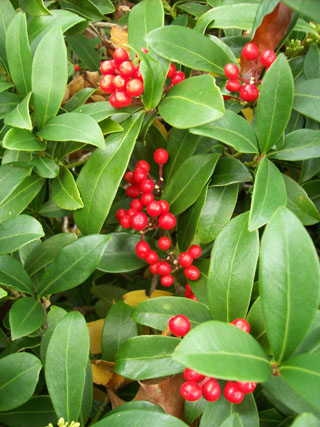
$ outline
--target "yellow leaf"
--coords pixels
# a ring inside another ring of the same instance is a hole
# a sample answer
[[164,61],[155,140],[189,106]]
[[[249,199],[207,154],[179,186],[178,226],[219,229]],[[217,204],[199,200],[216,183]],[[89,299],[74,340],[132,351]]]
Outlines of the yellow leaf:
[[93,382],[96,384],[106,386],[109,382],[113,375],[114,369],[114,363],[105,361],[103,360],[91,360],[91,365],[93,378]]
[[104,321],[104,319],[100,319],[95,321],[86,323],[89,330],[90,340],[90,352],[95,355],[96,354],[100,354],[101,352],[101,340],[102,332]]
[[136,291],[132,291],[125,294],[123,296],[125,303],[131,306],[135,306],[141,302],[150,299],[150,298],[155,298],[165,296],[170,296],[174,294],[171,292],[159,290],[155,290],[152,294],[152,296],[150,297],[147,296],[145,290],[138,290]]
[[110,37],[112,42],[115,47],[116,48],[121,47],[127,50],[127,51],[130,55],[130,51],[129,49],[126,45],[128,44],[128,31],[127,29],[123,29],[120,25],[115,25],[111,28],[110,33]]
[[253,112],[252,108],[245,108],[240,112],[242,112],[248,122],[251,123],[253,119]]

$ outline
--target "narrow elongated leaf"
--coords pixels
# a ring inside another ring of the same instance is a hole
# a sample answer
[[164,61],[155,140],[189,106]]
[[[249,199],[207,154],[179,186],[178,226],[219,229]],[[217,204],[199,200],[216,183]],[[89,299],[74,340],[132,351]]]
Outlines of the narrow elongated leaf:
[[46,331],[42,337],[41,342],[40,352],[41,358],[43,365],[45,365],[46,355],[47,349],[52,335],[55,328],[60,321],[67,313],[65,310],[57,306],[51,306],[49,312],[47,316],[47,321],[48,327]]
[[77,92],[64,104],[64,108],[67,112],[71,112],[77,108],[85,104],[85,103],[88,99],[92,95],[96,92],[96,88],[94,88],[87,87],[82,89]]
[[163,69],[159,62],[153,58],[149,55],[139,51],[139,55],[142,60],[140,64],[141,71],[143,78],[144,85],[144,89],[142,97],[143,102],[147,110],[153,110],[159,103],[162,97],[163,91],[163,87],[166,79],[166,75],[164,74]]
[[31,15],[38,16],[46,15],[50,15],[50,11],[46,8],[43,2],[43,0],[19,0],[19,4],[21,8]]
[[45,142],[41,141],[31,132],[25,129],[15,128],[11,128],[6,134],[3,140],[3,146],[8,149],[12,150],[27,151],[40,151],[45,150],[46,146]]
[[3,62],[6,63],[6,39],[8,28],[10,24],[10,22],[14,19],[15,15],[15,11],[10,1],[8,0],[3,0],[0,4],[0,14],[1,18],[0,23],[0,57]]
[[265,353],[255,339],[250,335],[237,328],[233,325],[215,321],[210,321],[202,324],[187,334],[176,349],[173,355],[174,359],[188,367],[206,375],[227,380],[250,381],[265,382],[271,374],[271,365]]
[[255,133],[250,123],[245,119],[230,110],[226,110],[222,118],[212,123],[190,129],[190,132],[194,134],[206,136],[217,140],[231,146],[238,151],[244,153],[258,153],[258,145]]
[[10,165],[3,164],[0,168],[0,204],[4,202],[5,200],[25,178],[26,176],[30,174],[30,169],[26,168],[21,168]]
[[99,123],[100,122],[112,116],[125,117],[125,119],[140,109],[142,107],[126,107],[119,109],[113,108],[108,101],[101,101],[103,102],[98,102],[87,104],[82,105],[74,109],[75,112],[84,113],[91,116],[95,120]]
[[6,255],[2,255],[0,258],[0,283],[4,285],[9,286],[13,288],[18,291],[24,292],[28,294],[33,294],[33,285],[29,277],[24,268],[17,260],[10,256]]
[[57,293],[74,287],[85,281],[95,269],[99,263],[110,236],[100,235],[92,235],[81,238],[61,249],[56,258],[43,275],[37,288],[37,292],[38,296],[45,295],[53,293]]
[[41,304],[35,299],[30,297],[18,299],[11,307],[9,313],[9,320],[11,331],[11,335],[13,340],[15,340],[31,333],[39,328],[43,325],[45,319],[45,315],[44,310]]
[[224,157],[219,159],[218,163],[214,171],[211,186],[219,186],[230,185],[235,183],[246,182],[252,182],[252,177],[248,170],[238,159]]
[[51,337],[48,347],[46,355],[45,373],[48,390],[55,410],[58,417],[62,417],[67,421],[77,420],[80,415],[83,391],[84,390],[86,369],[89,355],[89,334],[84,317],[78,312],[71,312],[64,316],[55,328]]
[[203,188],[209,179],[215,167],[219,157],[219,154],[199,154],[188,158],[185,162],[182,163],[173,175],[171,179],[166,185],[162,196],[170,205],[170,212],[176,215],[182,212],[194,203],[198,198]]
[[12,88],[14,85],[13,84],[8,82],[4,80],[0,80],[0,93],[6,91],[8,89]]
[[35,109],[35,116],[38,127],[42,128],[48,120],[56,115],[59,109],[64,96],[67,82],[67,59],[66,48],[63,37],[62,31],[60,27],[53,27],[43,38],[40,42],[37,48],[33,59],[32,70],[32,86],[33,98]]
[[294,161],[299,160],[311,159],[320,157],[320,130],[306,129],[298,129],[288,134],[285,138],[285,144],[283,148],[275,152],[270,152],[269,158]]
[[127,409],[129,410],[118,411],[118,409],[116,413],[111,412],[107,417],[94,424],[93,427],[107,427],[112,425],[114,427],[120,427],[132,424],[132,419],[138,425],[142,425],[146,424],[155,427],[163,427],[164,425],[167,427],[188,427],[185,423],[179,419],[170,415],[162,413],[155,411],[139,409]]
[[61,0],[61,4],[62,8],[69,9],[76,12],[90,20],[94,21],[98,21],[105,18],[104,17],[104,16],[100,11],[97,6],[95,6],[94,2],[90,0]]
[[306,116],[316,121],[320,122],[320,79],[312,79],[310,80],[299,80],[295,82],[294,100],[293,109]]
[[248,212],[234,218],[221,232],[216,240],[212,251],[207,286],[210,309],[215,320],[216,319],[231,322],[235,319],[245,317],[249,305],[253,284],[259,250],[259,242],[258,233],[248,231]]
[[30,92],[21,102],[17,107],[8,113],[5,117],[5,124],[18,128],[32,130],[32,124],[29,111],[29,104],[32,93]]
[[34,167],[35,172],[40,176],[46,178],[56,178],[59,173],[59,167],[56,163],[56,162],[51,159],[47,157],[43,157],[39,156],[40,157],[34,158],[33,157],[32,164]]
[[189,78],[170,89],[167,95],[159,106],[159,111],[164,120],[174,127],[184,129],[202,125],[218,119],[222,117],[224,113],[224,105],[221,93],[215,83],[215,79],[207,74]]
[[12,218],[4,222],[0,226],[0,254],[4,254],[8,253],[13,252],[24,246],[29,243],[43,236],[44,234],[41,224],[37,220],[30,216],[25,215],[21,215],[14,218]]
[[4,118],[7,113],[11,111],[20,103],[21,99],[17,94],[5,91],[1,93],[0,94],[0,119]]
[[76,184],[72,174],[67,168],[60,168],[60,172],[58,177],[52,181],[52,199],[60,208],[70,210],[75,210],[83,207],[84,206],[80,196],[79,191]]
[[[319,294],[319,271],[318,258],[311,239],[305,229],[295,215],[286,208],[280,208],[267,226],[262,239],[259,272],[259,283],[262,307],[265,319],[268,337],[275,357],[278,362],[285,360],[293,354],[306,335],[316,314]],[[281,312],[281,316],[274,314]]]
[[140,112],[136,116],[129,119],[123,123],[124,130],[109,137],[105,150],[96,150],[82,169],[77,180],[77,184],[85,207],[79,210],[75,214],[75,221],[83,233],[87,234],[99,232],[108,214],[122,178],[128,164],[134,145],[142,124],[144,113]]
[[45,126],[38,134],[40,136],[45,139],[52,141],[74,141],[86,143],[102,148],[105,146],[104,138],[100,128],[94,119],[88,115],[81,113],[74,112],[63,114],[53,118],[47,122]]
[[275,165],[264,156],[258,167],[253,192],[252,205],[250,210],[249,223],[249,230],[252,231],[257,229],[268,222],[278,207],[286,205],[287,201],[286,187],[282,175]]
[[258,100],[257,113],[257,125],[259,144],[260,149],[262,153],[267,153],[270,149],[279,139],[283,133],[288,123],[291,113],[293,102],[294,89],[292,72],[285,56],[281,54],[269,68],[263,80]]

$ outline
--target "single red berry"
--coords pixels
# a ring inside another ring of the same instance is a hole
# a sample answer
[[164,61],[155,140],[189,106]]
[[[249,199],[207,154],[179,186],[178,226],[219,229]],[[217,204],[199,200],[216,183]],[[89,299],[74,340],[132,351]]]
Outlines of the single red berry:
[[161,214],[158,221],[160,227],[167,230],[172,229],[176,224],[176,219],[172,214],[168,212],[168,213]]
[[140,188],[143,193],[151,193],[154,189],[154,182],[150,179],[144,179],[140,184]]
[[129,216],[127,215],[123,215],[122,217],[121,215],[120,222],[119,220],[121,226],[124,228],[129,229],[131,226],[131,220]]
[[242,86],[240,81],[238,80],[228,80],[226,84],[226,89],[231,92],[238,92]]
[[229,100],[233,98],[232,97],[227,95],[223,95],[223,99],[225,100]]
[[273,50],[269,49],[264,51],[263,51],[260,56],[260,61],[266,68],[270,67],[272,63],[276,60],[277,56],[275,52]]
[[112,93],[115,89],[113,82],[114,77],[111,75],[106,75],[102,77],[100,81],[100,89],[106,93]]
[[176,71],[176,72],[173,76],[171,80],[171,84],[174,85],[175,85],[181,82],[186,79],[184,72],[180,71]]
[[150,166],[148,162],[144,160],[139,160],[136,164],[136,168],[140,168],[144,169],[147,173],[150,171]]
[[110,96],[109,101],[111,105],[115,108],[122,108],[127,106],[130,105],[131,101],[131,98],[125,93],[127,92],[120,91],[116,91]]
[[158,254],[155,251],[151,250],[147,256],[146,258],[146,262],[149,264],[153,264],[158,262],[159,258]]
[[142,200],[137,199],[133,199],[135,200],[132,200],[130,206],[133,210],[137,211],[141,211],[143,209],[143,205],[141,201]]
[[116,213],[116,215],[115,215],[118,220],[119,222],[120,220],[120,218],[125,215],[126,215],[126,210],[124,209],[119,209]]
[[145,170],[141,168],[136,168],[133,173],[134,180],[136,183],[140,183],[147,178],[147,174]]
[[80,64],[75,64],[74,67],[75,72],[76,71],[80,71],[81,69],[79,65]]
[[125,78],[119,75],[115,75],[117,76],[112,76],[113,80],[112,81],[114,88],[114,90],[123,91],[125,90],[127,81]]
[[239,69],[236,65],[232,63],[227,63],[224,68],[224,72],[225,76],[229,79],[237,79],[239,76]]
[[195,295],[193,293],[189,298],[192,300],[197,301],[199,301]]
[[139,65],[136,67],[135,78],[141,80],[143,83],[143,78],[141,72],[140,66]]
[[185,267],[184,273],[186,277],[190,280],[196,280],[200,277],[200,273],[197,267],[192,265],[186,268]]
[[114,74],[115,70],[115,61],[113,60],[106,60],[102,62],[101,61],[100,67],[101,73],[104,75],[110,75]]
[[224,391],[224,395],[226,399],[227,400],[232,403],[237,404],[241,403],[243,401],[244,397],[244,393],[237,388],[234,382],[228,381],[225,386]]
[[152,193],[146,193],[142,194],[142,195],[140,199],[142,203],[144,206],[148,206],[150,202],[151,203],[154,199],[154,197]]
[[132,185],[131,185],[127,187],[126,191],[126,195],[131,198],[135,199],[135,198],[139,197],[140,193],[140,191],[139,187]]
[[202,393],[204,398],[208,401],[212,402],[217,401],[220,397],[221,393],[221,389],[219,383],[213,378],[211,378],[203,384],[202,389]]
[[159,202],[154,200],[148,205],[146,210],[149,215],[152,216],[158,216],[160,215],[162,211],[161,206]]
[[205,376],[189,368],[187,368],[184,370],[184,374],[183,374],[186,381],[191,381],[198,382],[205,378]]
[[170,287],[174,283],[174,279],[172,275],[165,275],[161,277],[160,281],[162,286],[166,287]]
[[250,60],[254,60],[258,58],[259,54],[259,49],[257,45],[253,43],[249,42],[251,43],[247,43],[242,50],[242,54],[245,59]]
[[131,61],[123,61],[123,62],[119,64],[119,72],[121,76],[127,79],[134,76],[135,74],[135,67]]
[[191,288],[189,283],[187,283],[186,286],[186,290],[192,294],[193,294],[193,292]]
[[143,230],[146,226],[148,221],[148,218],[145,213],[141,212],[137,212],[131,219],[131,225],[135,230],[139,231]]
[[164,236],[158,239],[158,245],[159,249],[164,250],[166,250],[170,248],[171,246],[171,241],[168,237]]
[[114,60],[118,63],[122,63],[123,61],[127,61],[128,59],[128,55],[127,51],[123,48],[119,47],[114,50],[113,55]]
[[202,395],[202,390],[198,383],[192,381],[188,381],[181,385],[180,389],[180,393],[183,398],[188,401],[196,401],[200,399]]
[[159,204],[160,203],[162,208],[162,212],[163,214],[169,212],[170,207],[168,202],[165,200],[159,200]]
[[126,213],[130,218],[134,216],[137,212],[137,211],[131,208],[130,207],[127,211],[127,213]]
[[149,50],[143,47],[142,46],[139,50],[147,54],[148,54],[149,51],[147,51]]
[[186,298],[190,298],[190,300],[192,295],[194,295],[187,290],[185,290],[184,295]]
[[255,382],[235,382],[237,388],[241,391],[246,394],[252,393],[255,389],[257,385],[257,383]]
[[248,102],[255,101],[259,96],[259,91],[255,85],[251,84],[244,84],[240,89],[240,97],[244,100]]
[[136,245],[135,250],[136,250],[136,254],[141,258],[144,259],[148,256],[151,250],[149,245],[147,242],[143,241],[139,241]]
[[194,259],[198,258],[201,254],[202,251],[200,246],[196,245],[192,245],[188,250],[188,252]]
[[159,263],[153,263],[155,264],[151,264],[149,267],[150,270],[152,274],[158,274],[158,267]]
[[158,268],[158,274],[162,275],[163,276],[169,275],[171,272],[171,267],[169,263],[163,261],[159,263]]
[[232,321],[231,324],[235,325],[236,327],[244,331],[245,332],[249,333],[250,329],[250,325],[249,324],[245,319],[239,318]]
[[176,66],[172,63],[171,63],[167,74],[167,78],[172,78],[176,72]]
[[177,315],[171,318],[170,317],[169,323],[168,325],[171,332],[175,335],[179,337],[185,336],[189,331],[191,327],[191,325],[189,319],[184,315]]
[[131,183],[133,182],[133,172],[131,171],[129,171],[125,173],[124,178],[126,182]]
[[138,97],[142,94],[144,89],[144,85],[142,81],[140,79],[136,78],[128,81],[126,85],[126,91],[128,94],[129,95],[133,97]]
[[179,256],[178,260],[181,267],[187,267],[191,266],[192,262],[193,262],[193,258],[189,252],[182,252]]
[[154,161],[158,164],[165,164],[168,160],[169,156],[168,151],[162,148],[158,148],[154,153]]

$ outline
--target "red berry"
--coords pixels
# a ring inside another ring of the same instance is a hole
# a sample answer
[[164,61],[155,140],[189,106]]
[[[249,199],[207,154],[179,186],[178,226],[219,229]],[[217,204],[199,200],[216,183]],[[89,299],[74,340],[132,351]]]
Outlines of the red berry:
[[252,60],[256,59],[259,55],[259,49],[257,45],[253,43],[249,42],[251,43],[247,43],[242,50],[242,54],[244,58],[248,60]]
[[139,199],[135,199],[131,202],[130,206],[133,210],[137,211],[141,211],[143,209],[143,205],[141,201]]
[[154,153],[154,161],[158,164],[164,164],[168,161],[169,155],[167,151],[165,149],[159,148]]
[[181,71],[176,71],[176,72],[173,76],[171,80],[171,84],[174,85],[175,85],[183,81],[184,79],[185,81],[185,74]]
[[229,79],[237,79],[239,76],[239,69],[236,65],[232,63],[227,63],[224,68],[224,72],[225,76]]
[[176,72],[176,68],[174,64],[172,63],[171,63],[167,74],[167,78],[172,78]]
[[168,202],[164,200],[159,200],[159,202],[161,205],[162,209],[162,213],[166,213],[169,212],[170,207]]
[[166,250],[170,248],[171,246],[171,241],[168,237],[162,236],[164,237],[160,237],[158,241],[158,247],[162,250]]
[[186,290],[192,294],[193,294],[193,292],[191,288],[189,283],[187,283],[186,286]]
[[115,215],[118,220],[119,221],[122,216],[126,215],[126,210],[124,209],[119,209],[116,213],[116,215]]
[[142,195],[140,199],[143,205],[146,206],[154,200],[154,197],[152,193],[146,193],[142,194]]
[[180,389],[180,393],[183,398],[188,401],[196,401],[200,399],[202,394],[202,389],[196,382],[190,381],[187,382],[181,385]]
[[139,160],[136,165],[136,168],[140,168],[144,169],[147,173],[150,171],[150,166],[148,162],[144,160]]
[[139,197],[140,193],[140,191],[139,187],[132,185],[130,186],[128,186],[126,190],[126,195],[131,198],[135,199],[135,198]]
[[171,265],[166,262],[160,262],[158,266],[158,274],[162,275],[163,276],[169,275],[171,272]]
[[146,262],[149,264],[153,264],[158,262],[159,258],[158,254],[155,251],[151,250],[147,256],[146,258]]
[[144,179],[140,184],[140,188],[143,193],[151,193],[154,189],[154,184],[152,180],[150,179]]
[[155,264],[151,264],[149,267],[149,268],[153,275],[154,274],[158,274],[158,267],[159,263],[153,263]]
[[270,49],[263,51],[260,56],[260,60],[262,64],[263,65],[267,68],[271,66],[271,64],[275,61],[277,57],[274,51]]
[[242,402],[244,398],[244,393],[237,388],[235,383],[230,381],[226,383],[224,390],[224,395],[227,400],[232,403],[237,404],[238,404]]
[[210,378],[202,387],[202,391],[203,397],[207,400],[211,402],[217,401],[219,398],[221,394],[221,389],[219,384],[214,378]]
[[236,382],[236,387],[241,391],[246,394],[252,393],[255,389],[257,385],[257,383],[255,382]]
[[160,216],[158,222],[160,227],[167,230],[172,229],[176,224],[176,219],[172,214],[168,212],[169,213],[165,213]]
[[133,179],[133,172],[131,171],[129,171],[125,173],[124,178],[126,182],[131,183],[132,183]]
[[185,336],[189,331],[191,327],[191,325],[189,319],[184,315],[177,315],[169,319],[169,328],[171,332],[175,335],[179,337]]
[[231,324],[235,325],[236,327],[244,331],[245,332],[249,333],[250,329],[250,325],[249,324],[245,319],[239,318],[232,321]]
[[130,217],[133,217],[136,213],[137,211],[131,208],[130,207],[127,211],[127,215]]
[[143,230],[146,226],[148,221],[148,217],[142,212],[137,212],[131,219],[131,225],[135,230],[139,231]]
[[193,262],[193,258],[190,253],[186,252],[182,252],[179,256],[178,260],[180,265],[183,267],[187,267],[191,266],[192,262]]
[[104,75],[100,81],[100,89],[105,92],[108,93],[112,93],[115,89],[113,82],[114,77],[111,75]]
[[141,168],[136,168],[133,173],[134,180],[136,183],[140,183],[147,178],[147,174],[145,170]]
[[124,228],[129,229],[131,226],[131,221],[129,216],[127,215],[123,215],[122,217],[121,215],[120,221],[120,225]]
[[131,61],[125,61],[121,62],[118,68],[119,70],[120,75],[126,79],[134,76],[135,74],[135,67]]
[[81,69],[79,65],[80,64],[75,64],[74,67],[75,72],[76,71],[80,71]]
[[114,88],[114,90],[123,91],[125,90],[127,81],[125,78],[119,75],[115,75],[117,76],[112,76],[113,80],[112,81]]
[[121,91],[116,91],[110,96],[109,101],[111,105],[115,108],[121,108],[130,105],[131,101],[131,99],[125,92]]
[[185,267],[184,273],[186,277],[190,280],[196,280],[200,277],[200,273],[197,267],[192,265],[186,268]]
[[101,61],[100,67],[101,73],[104,75],[110,75],[114,74],[115,70],[115,61],[113,60],[106,60],[102,62]]
[[226,89],[231,92],[238,92],[242,86],[240,81],[238,80],[228,80],[226,84]]
[[144,84],[143,83],[140,79],[136,78],[128,81],[126,85],[126,92],[131,96],[136,97],[140,96],[143,92],[144,88]]
[[198,301],[197,297],[193,294],[189,297],[189,298],[195,301]]
[[118,63],[122,63],[122,62],[127,60],[128,58],[128,54],[126,50],[120,47],[114,50],[113,55],[114,60]]
[[143,78],[141,73],[140,66],[138,66],[136,67],[135,78],[141,80],[143,83]]
[[147,206],[147,213],[151,216],[158,216],[160,215],[162,211],[161,206],[159,202],[154,200]]
[[149,255],[150,251],[150,247],[148,243],[144,241],[139,241],[136,245],[135,251],[136,249],[136,253],[140,258],[144,259]]
[[223,99],[225,100],[229,100],[233,98],[232,97],[227,95],[223,95]]
[[172,275],[165,275],[161,277],[160,281],[162,286],[166,287],[170,287],[174,282],[174,279]]
[[191,381],[198,382],[205,378],[205,376],[189,368],[186,368],[184,371],[184,377],[186,381]]
[[142,46],[139,50],[147,54],[149,52],[148,49],[147,49],[143,47]]
[[201,254],[202,250],[201,250],[200,246],[196,245],[192,245],[188,250],[188,252],[194,259],[198,258]]
[[259,91],[255,85],[251,84],[244,84],[240,89],[240,97],[247,102],[254,101],[259,97]]
[[186,298],[190,298],[190,300],[192,295],[194,295],[187,290],[185,290],[184,295]]

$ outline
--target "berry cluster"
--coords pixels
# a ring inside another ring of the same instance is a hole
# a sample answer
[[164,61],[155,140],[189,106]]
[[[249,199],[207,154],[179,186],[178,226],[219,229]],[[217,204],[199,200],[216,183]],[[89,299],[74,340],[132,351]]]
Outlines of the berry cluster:
[[252,72],[250,80],[245,79],[241,77],[239,68],[234,63],[228,63],[224,68],[224,74],[229,79],[226,84],[226,89],[230,92],[239,92],[240,99],[248,102],[255,101],[259,96],[259,92],[257,85],[261,83],[258,79],[258,72],[257,68],[258,64],[258,57],[262,65],[268,69],[275,60],[277,56],[273,50],[265,50],[260,54],[258,46],[251,42],[246,44],[242,50],[243,57],[251,62],[252,66]]
[[184,72],[180,71],[177,71],[175,65],[172,63],[171,63],[166,77],[171,79],[171,85],[168,87],[170,88],[175,85],[179,83],[184,80],[185,80],[185,76]]
[[197,297],[194,294],[188,282],[186,285],[186,289],[184,295],[185,297],[193,300],[198,301]]

